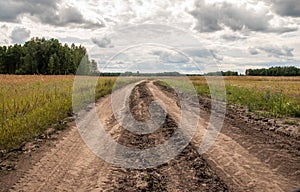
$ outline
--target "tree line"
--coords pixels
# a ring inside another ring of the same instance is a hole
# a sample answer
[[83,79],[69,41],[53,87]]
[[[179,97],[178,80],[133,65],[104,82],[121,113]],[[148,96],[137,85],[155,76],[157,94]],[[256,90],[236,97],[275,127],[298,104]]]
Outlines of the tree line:
[[267,68],[257,69],[247,69],[246,71],[246,75],[249,76],[300,76],[300,68],[297,68],[293,66],[288,66],[290,67],[273,67],[266,69]]
[[237,76],[239,75],[238,72],[232,71],[219,71],[215,72],[210,72],[203,75],[207,76]]
[[[121,73],[100,73],[97,69],[97,64],[94,60],[90,61],[88,57],[86,48],[82,46],[77,46],[73,43],[70,47],[68,44],[62,44],[56,39],[51,39],[47,40],[44,38],[39,38],[35,37],[28,41],[23,45],[18,44],[7,46],[0,46],[0,74],[32,74],[55,75],[66,75],[70,74],[89,75],[95,75],[112,76],[121,75]],[[300,69],[293,66],[287,67],[275,67],[259,69],[247,69],[245,74],[248,76],[300,76]],[[203,74],[207,76],[239,76],[238,72],[230,71],[219,71]],[[179,76],[182,74],[175,72],[166,72],[164,73],[157,73],[153,75],[170,76]],[[129,76],[146,76],[150,74],[128,72],[122,75]],[[80,63],[84,63],[81,66]]]
[[[75,74],[79,66],[80,66],[79,72],[79,73],[84,74],[89,74],[97,71],[97,64],[94,60],[90,61],[88,57],[86,48],[82,46],[77,46],[73,43],[70,47],[66,44],[62,45],[57,39],[53,39],[47,40],[44,38],[33,38],[22,45],[17,44],[8,46],[0,46],[0,74],[32,74],[55,75],[60,75]],[[80,64],[83,60],[84,64],[81,66]]]

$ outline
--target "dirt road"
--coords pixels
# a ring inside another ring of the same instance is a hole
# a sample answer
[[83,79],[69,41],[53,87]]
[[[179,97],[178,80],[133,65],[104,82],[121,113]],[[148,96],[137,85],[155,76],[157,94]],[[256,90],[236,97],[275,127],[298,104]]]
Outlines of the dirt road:
[[[25,172],[18,181],[9,186],[1,191],[292,191],[300,187],[300,145],[299,140],[281,135],[271,131],[259,129],[248,124],[237,118],[226,118],[224,126],[215,143],[209,151],[202,155],[198,154],[198,149],[205,133],[210,113],[205,108],[201,106],[200,119],[196,135],[180,154],[168,162],[154,168],[138,169],[119,168],[108,163],[92,153],[82,139],[75,125],[65,134],[64,138],[57,141],[50,151],[44,152],[39,161]],[[178,128],[180,108],[176,94],[167,88],[150,81],[146,81],[135,86],[129,97],[129,104],[131,113],[135,119],[142,122],[150,119],[149,106],[152,101],[158,100],[165,104],[166,118],[161,127],[151,134],[139,135],[122,128],[114,117],[109,96],[100,99],[96,106],[100,120],[104,123],[107,134],[120,144],[135,149],[145,149],[157,146],[169,140]],[[117,154],[119,149],[115,148],[107,148]],[[127,157],[120,157],[121,160]]]

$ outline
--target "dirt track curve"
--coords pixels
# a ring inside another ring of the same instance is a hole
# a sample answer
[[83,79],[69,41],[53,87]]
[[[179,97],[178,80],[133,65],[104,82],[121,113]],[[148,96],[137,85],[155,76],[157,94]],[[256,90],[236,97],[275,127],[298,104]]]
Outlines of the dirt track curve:
[[[57,141],[50,151],[45,152],[40,160],[23,174],[21,178],[8,189],[2,191],[139,191],[265,191],[293,191],[300,187],[300,145],[299,140],[255,127],[238,119],[230,118],[230,113],[225,120],[224,126],[215,143],[207,153],[200,155],[197,151],[207,127],[210,112],[202,106],[200,120],[196,135],[184,150],[172,160],[157,167],[139,170],[115,167],[93,154],[83,141],[75,125],[71,128],[63,138]],[[129,99],[130,110],[134,118],[140,121],[147,121],[150,117],[148,108],[152,101],[159,100],[164,103],[166,110],[166,118],[162,126],[152,134],[140,135],[135,134],[121,127],[116,120],[112,111],[109,96],[100,99],[96,106],[100,120],[105,123],[105,130],[114,140],[121,144],[134,149],[145,149],[163,143],[173,135],[178,126],[180,110],[176,94],[167,88],[150,81],[144,81],[134,87]]]

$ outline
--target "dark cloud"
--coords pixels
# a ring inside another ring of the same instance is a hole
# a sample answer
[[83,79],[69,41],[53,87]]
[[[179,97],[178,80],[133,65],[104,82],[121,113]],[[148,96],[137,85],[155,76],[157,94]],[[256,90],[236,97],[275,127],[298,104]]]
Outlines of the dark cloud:
[[24,14],[28,14],[37,16],[40,18],[46,18],[52,15],[55,15],[57,10],[58,10],[58,6],[57,4],[61,1],[59,0],[48,1],[46,0],[26,0],[22,1],[16,0],[11,0],[9,1],[0,1],[0,20],[2,21],[13,22],[17,22],[22,15]]
[[63,7],[59,6],[60,0],[26,0],[22,1],[16,0],[12,0],[8,1],[0,1],[0,21],[13,22],[19,22],[22,16],[28,14],[39,19],[42,23],[47,24],[58,26],[72,26],[88,28],[100,27],[104,26],[102,22],[94,22],[86,20],[81,13],[81,12],[74,7]]
[[198,5],[196,9],[189,13],[193,16],[193,17],[197,19],[197,23],[195,29],[201,32],[213,32],[221,30],[222,28],[219,22],[218,10],[215,10],[218,8],[211,6],[203,6],[203,4],[201,4],[205,2],[200,2],[202,3]]
[[257,11],[250,9],[245,6],[240,6],[232,4],[225,2],[220,3],[208,4],[203,0],[200,0],[195,3],[196,8],[189,13],[197,20],[195,29],[201,32],[213,32],[221,30],[227,27],[234,31],[239,31],[246,30],[262,32],[272,32],[281,33],[293,31],[297,30],[299,28],[291,28],[285,27],[279,28],[275,28],[270,25],[270,21],[273,17],[266,11]]
[[271,2],[272,6],[272,9],[278,14],[282,16],[300,17],[300,4],[299,0],[268,0],[266,1]]
[[97,45],[98,47],[103,48],[111,48],[115,47],[111,44],[111,39],[107,37],[103,37],[102,39],[93,38],[91,39],[93,43]]
[[26,29],[26,28],[21,27],[17,27],[15,28],[14,28],[12,32],[10,37],[11,37],[13,43],[16,43],[21,44],[25,42],[25,41],[29,39],[31,31]]
[[47,17],[41,17],[42,22],[49,24],[60,26],[65,26],[69,25],[72,26],[72,25],[79,26],[86,28],[90,28],[101,27],[105,26],[101,23],[103,22],[96,23],[86,20],[83,16],[79,10],[74,7],[64,7],[59,9],[59,14],[51,15],[47,15]]
[[292,57],[294,56],[293,53],[294,50],[295,49],[284,46],[280,47],[278,46],[271,45],[267,46],[262,46],[253,48],[249,48],[249,52],[253,55],[255,55],[259,54],[260,51],[268,54],[268,56],[273,57],[279,58],[280,57]]

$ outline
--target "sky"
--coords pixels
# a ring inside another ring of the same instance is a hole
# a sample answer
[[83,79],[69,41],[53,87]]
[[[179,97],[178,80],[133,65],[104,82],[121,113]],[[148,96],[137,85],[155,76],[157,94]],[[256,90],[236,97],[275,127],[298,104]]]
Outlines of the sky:
[[33,37],[57,38],[63,43],[82,45],[86,47],[90,58],[98,61],[100,71],[113,71],[117,72],[128,71],[152,72],[167,71],[176,71],[184,73],[202,73],[220,70],[225,71],[229,70],[244,73],[247,68],[266,68],[272,66],[292,66],[300,67],[300,5],[299,0],[153,0],[36,0],[10,0],[8,1],[0,1],[0,45],[21,44]]

